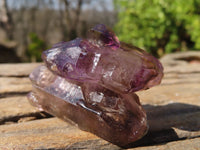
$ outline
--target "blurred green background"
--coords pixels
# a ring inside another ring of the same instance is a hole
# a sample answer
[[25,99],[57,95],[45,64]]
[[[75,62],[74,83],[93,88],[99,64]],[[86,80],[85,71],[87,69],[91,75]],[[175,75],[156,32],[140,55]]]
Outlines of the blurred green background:
[[79,37],[85,38],[89,29],[96,24],[101,23],[107,25],[115,31],[120,40],[144,49],[157,57],[161,57],[165,54],[179,51],[200,50],[200,0],[126,0],[33,0],[0,0],[0,63],[17,62],[32,62],[41,61],[41,52],[51,47],[52,45],[61,41],[67,41]]

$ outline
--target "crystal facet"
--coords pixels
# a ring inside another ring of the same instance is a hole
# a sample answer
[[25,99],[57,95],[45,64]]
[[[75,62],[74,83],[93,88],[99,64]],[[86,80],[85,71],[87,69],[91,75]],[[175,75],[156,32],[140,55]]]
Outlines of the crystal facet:
[[[120,42],[116,42],[114,33],[110,33],[105,29],[100,32],[94,31],[91,33],[95,39],[93,40],[89,39],[81,39],[79,38],[69,42],[65,42],[58,44],[51,49],[44,52],[42,56],[43,59],[49,69],[56,74],[65,78],[68,80],[79,83],[88,82],[92,82],[100,84],[106,88],[113,90],[117,92],[131,92],[137,91],[143,89],[147,89],[151,87],[160,83],[162,76],[162,65],[158,61],[158,60],[151,55],[140,49],[123,43],[118,46],[120,47],[115,46]],[[111,47],[115,44],[109,44],[107,43],[103,45],[101,43],[105,41],[104,36],[109,37],[109,43],[118,43],[113,47],[117,48],[114,51]],[[96,34],[101,34],[97,36],[101,39],[98,41]],[[106,34],[101,33],[105,30]],[[94,30],[99,27],[97,27],[92,30]],[[101,40],[103,36],[104,40]]]
[[93,133],[102,138],[120,146],[124,146],[137,140],[144,136],[148,129],[146,114],[142,108],[138,96],[134,92],[140,90],[149,88],[160,83],[163,75],[163,69],[161,63],[151,55],[144,51],[136,47],[120,42],[114,33],[101,24],[96,26],[90,30],[90,33],[87,39],[82,39],[78,38],[68,42],[62,42],[55,45],[50,49],[43,52],[42,58],[47,66],[41,66],[35,69],[30,75],[33,86],[33,91],[27,95],[31,104],[52,114],[66,121],[69,121],[79,126],[79,128]]
[[[136,94],[118,94],[103,87],[97,85],[91,84],[87,84],[84,86],[79,86],[75,84],[69,82],[63,78],[55,75],[48,70],[45,66],[40,66],[34,70],[34,71],[30,76],[31,81],[34,82],[33,91],[29,95],[29,99],[33,105],[43,109],[48,112],[54,115],[67,121],[70,119],[73,123],[78,125],[82,129],[93,133],[109,141],[119,145],[123,145],[130,142],[134,141],[140,138],[147,130],[146,115],[141,106],[138,98]],[[112,134],[115,133],[115,136]]]

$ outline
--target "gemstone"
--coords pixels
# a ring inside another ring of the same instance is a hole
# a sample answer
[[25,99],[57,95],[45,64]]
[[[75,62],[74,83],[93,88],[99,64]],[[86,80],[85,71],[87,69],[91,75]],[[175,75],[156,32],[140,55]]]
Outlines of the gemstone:
[[141,138],[146,134],[148,127],[146,115],[140,103],[139,98],[134,92],[140,90],[147,89],[160,83],[163,76],[163,68],[161,64],[156,58],[139,48],[120,42],[115,34],[105,26],[101,24],[91,29],[87,39],[78,38],[68,42],[62,42],[55,45],[50,49],[43,52],[42,58],[46,66],[42,65],[35,69],[30,75],[30,79],[34,89],[29,93],[28,98],[31,104],[51,114],[71,123],[76,125],[81,129],[92,133],[102,138],[119,146],[125,146]]
[[[97,83],[113,91],[126,93],[129,92],[134,92],[143,89],[147,89],[155,85],[159,84],[163,75],[163,70],[162,66],[157,59],[143,50],[123,43],[120,44],[116,39],[115,34],[105,29],[98,31],[98,26],[92,29],[91,37],[95,37],[94,40],[88,39],[82,39],[78,38],[69,42],[63,42],[44,52],[42,56],[43,59],[49,69],[56,74],[63,77],[68,80],[79,83],[90,82]],[[110,43],[105,43],[106,38],[104,36],[108,37]],[[102,24],[100,27],[102,28]],[[109,44],[114,43],[116,44]]]
[[32,92],[28,95],[30,103],[37,107],[46,111],[53,115],[58,117],[73,124],[76,124],[80,129],[91,132],[106,140],[118,145],[122,146],[126,144],[141,138],[146,132],[148,128],[146,120],[146,114],[141,106],[137,95],[133,93],[125,94],[119,94],[109,90],[101,86],[92,84],[88,84],[80,86],[69,82],[62,77],[56,76],[51,72],[44,66],[39,66],[30,74],[30,78],[33,84],[33,88]]

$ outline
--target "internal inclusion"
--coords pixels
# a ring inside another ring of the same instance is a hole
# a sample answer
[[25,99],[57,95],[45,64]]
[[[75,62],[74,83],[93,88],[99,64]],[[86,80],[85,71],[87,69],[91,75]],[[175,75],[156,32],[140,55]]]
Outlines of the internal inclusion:
[[87,39],[82,39],[78,38],[72,41],[59,43],[53,46],[53,48],[43,52],[42,58],[46,66],[39,66],[29,75],[33,85],[33,90],[28,96],[30,103],[40,109],[48,112],[53,115],[78,126],[80,129],[91,132],[104,139],[120,146],[125,146],[143,137],[146,133],[148,129],[146,114],[141,106],[138,96],[133,92],[147,89],[160,83],[163,75],[163,68],[161,64],[156,58],[139,48],[120,42],[114,32],[102,25],[98,25],[90,30],[90,33]]
[[[60,118],[66,121],[70,119],[73,123],[78,125],[82,129],[93,133],[109,141],[118,145],[126,145],[123,143],[134,141],[142,137],[146,132],[148,128],[146,121],[146,115],[141,106],[137,95],[132,93],[130,94],[123,94],[121,95],[109,90],[102,87],[98,85],[90,84],[79,86],[75,84],[69,82],[63,78],[55,75],[51,72],[44,66],[40,66],[36,68],[30,76],[31,81],[34,83],[32,92],[29,96],[29,101],[35,106],[50,113],[51,114]],[[114,132],[115,136],[112,136]]]

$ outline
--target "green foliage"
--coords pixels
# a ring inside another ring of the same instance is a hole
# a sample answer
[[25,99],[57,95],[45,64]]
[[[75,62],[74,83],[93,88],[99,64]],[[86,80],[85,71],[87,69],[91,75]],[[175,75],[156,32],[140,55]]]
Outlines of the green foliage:
[[200,49],[200,0],[188,0],[190,1],[182,0],[131,0],[127,1],[123,0],[115,0],[115,7],[119,10],[118,19],[119,20],[115,28],[120,40],[130,43],[148,50],[150,52],[158,56],[164,53],[170,53],[176,51],[180,51],[190,49]]
[[31,60],[32,61],[41,61],[41,55],[42,51],[46,48],[46,46],[44,41],[40,39],[36,33],[30,33],[29,36],[30,40],[30,44],[28,45],[28,49],[27,53],[29,57]]

